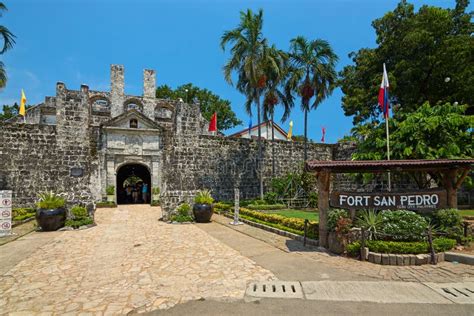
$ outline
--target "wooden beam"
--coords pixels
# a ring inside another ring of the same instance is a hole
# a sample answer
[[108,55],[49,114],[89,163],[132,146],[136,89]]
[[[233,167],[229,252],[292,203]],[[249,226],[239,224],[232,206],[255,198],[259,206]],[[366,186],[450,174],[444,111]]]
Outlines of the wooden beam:
[[465,178],[466,178],[469,173],[470,169],[469,168],[465,168],[467,169],[464,169],[462,174],[458,179],[454,187],[456,190],[459,189],[463,182]]
[[325,170],[321,170],[318,175],[318,199],[319,221],[319,246],[327,248],[328,246],[328,239],[327,220],[327,216],[329,209],[329,194],[331,173]]

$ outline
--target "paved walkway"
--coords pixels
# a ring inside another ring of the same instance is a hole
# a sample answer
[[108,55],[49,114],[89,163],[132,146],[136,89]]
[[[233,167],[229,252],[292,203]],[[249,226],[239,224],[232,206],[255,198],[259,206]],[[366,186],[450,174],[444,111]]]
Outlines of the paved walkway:
[[[247,282],[273,279],[274,275],[203,231],[195,225],[172,225],[157,221],[161,214],[158,208],[137,205],[133,206],[121,206],[115,209],[99,209],[96,214],[97,226],[87,230],[46,233],[33,233],[29,238],[44,235],[53,236],[49,242],[19,262],[6,273],[2,273],[0,281],[0,313],[32,315],[42,312],[56,314],[78,314],[82,312],[98,315],[110,315],[123,314],[133,311],[139,312],[170,307],[178,303],[201,298],[227,300],[243,298]],[[7,245],[0,247],[0,266],[10,254],[3,252]],[[21,242],[21,238],[11,244]]]

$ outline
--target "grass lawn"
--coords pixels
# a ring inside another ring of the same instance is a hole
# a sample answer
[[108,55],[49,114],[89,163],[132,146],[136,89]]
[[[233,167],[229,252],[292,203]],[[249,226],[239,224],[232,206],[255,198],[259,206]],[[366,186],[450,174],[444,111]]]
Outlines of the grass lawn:
[[461,215],[462,216],[474,216],[474,210],[459,210],[459,212]]
[[303,210],[287,209],[284,209],[280,210],[268,211],[268,213],[276,214],[291,218],[296,218],[307,219],[311,221],[319,221],[319,213],[315,210]]

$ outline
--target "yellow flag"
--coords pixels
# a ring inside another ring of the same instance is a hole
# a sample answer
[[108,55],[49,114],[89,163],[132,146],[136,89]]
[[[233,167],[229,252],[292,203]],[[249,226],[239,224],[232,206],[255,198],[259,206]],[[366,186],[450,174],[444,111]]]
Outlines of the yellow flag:
[[292,138],[293,120],[292,122],[291,120],[289,124],[290,128],[289,126],[289,131],[287,137],[288,140],[291,140]]
[[22,88],[21,93],[21,100],[20,104],[19,113],[20,115],[25,116],[26,113],[25,106],[27,100],[24,92]]

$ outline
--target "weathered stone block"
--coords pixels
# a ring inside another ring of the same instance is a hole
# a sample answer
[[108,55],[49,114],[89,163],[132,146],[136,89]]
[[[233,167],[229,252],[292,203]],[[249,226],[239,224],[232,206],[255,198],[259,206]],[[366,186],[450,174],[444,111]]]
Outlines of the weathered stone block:
[[396,257],[397,263],[398,266],[402,266],[404,265],[403,260],[403,259],[402,255],[398,254]]
[[410,259],[410,265],[416,265],[416,255],[409,255]]
[[436,254],[437,256],[437,262],[441,262],[445,261],[445,254],[444,252],[441,252]]
[[409,266],[410,264],[410,255],[402,255],[403,259],[403,265],[405,266]]
[[420,255],[416,255],[416,259],[415,263],[416,265],[420,265],[427,264],[428,262],[428,256],[424,254],[418,254]]
[[384,265],[388,265],[390,264],[389,259],[389,255],[387,254],[382,254],[381,257],[381,264]]
[[389,261],[390,265],[397,265],[397,255],[393,254],[389,254]]

